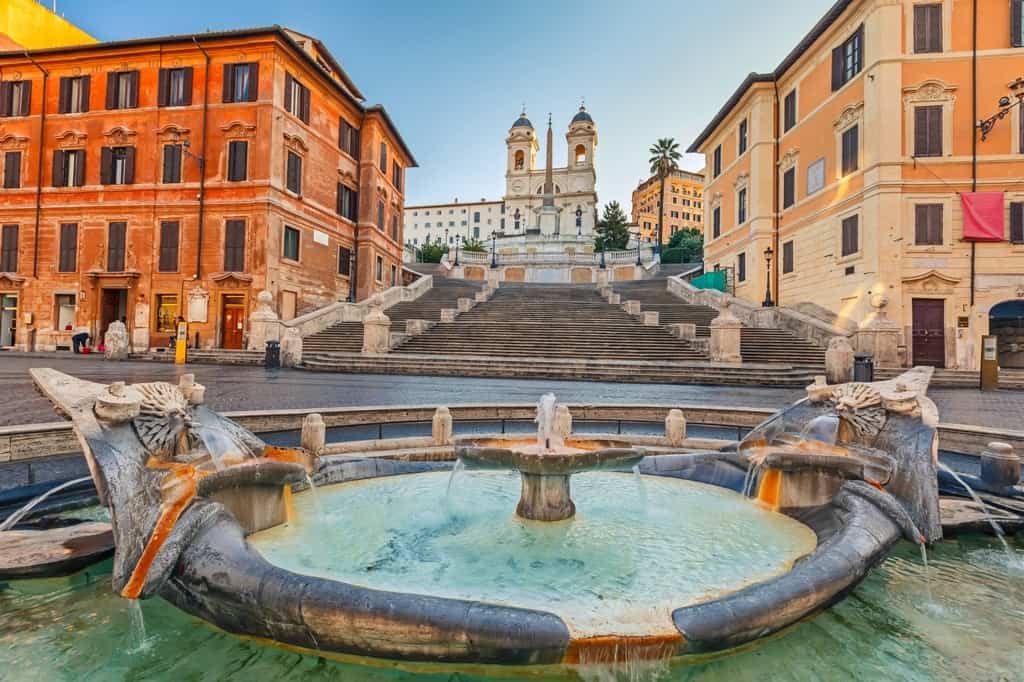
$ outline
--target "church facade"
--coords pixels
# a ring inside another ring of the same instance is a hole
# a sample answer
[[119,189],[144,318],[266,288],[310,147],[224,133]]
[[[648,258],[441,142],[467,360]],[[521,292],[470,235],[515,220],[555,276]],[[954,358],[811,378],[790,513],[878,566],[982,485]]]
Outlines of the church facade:
[[[427,243],[447,242],[453,245],[458,238],[488,240],[494,232],[498,239],[534,235],[572,237],[581,236],[592,237],[597,220],[598,203],[596,184],[595,154],[598,142],[597,126],[583,105],[570,121],[565,136],[567,162],[565,166],[553,167],[553,128],[549,117],[544,164],[539,166],[537,157],[542,148],[539,136],[524,111],[511,127],[506,138],[506,172],[505,193],[500,201],[460,202],[456,200],[449,204],[409,205],[404,209],[406,245],[415,248]],[[546,194],[546,177],[550,177],[550,192]]]

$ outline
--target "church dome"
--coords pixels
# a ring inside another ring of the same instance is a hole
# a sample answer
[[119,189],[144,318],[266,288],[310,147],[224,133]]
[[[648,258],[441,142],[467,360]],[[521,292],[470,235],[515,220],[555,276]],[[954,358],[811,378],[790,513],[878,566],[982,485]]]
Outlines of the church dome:
[[514,123],[512,127],[514,128],[519,127],[524,127],[528,128],[533,129],[532,122],[526,117],[526,113],[527,112],[523,111],[518,119]]
[[577,114],[572,119],[571,123],[584,122],[589,123],[593,123],[593,119],[587,111],[584,105],[581,105]]

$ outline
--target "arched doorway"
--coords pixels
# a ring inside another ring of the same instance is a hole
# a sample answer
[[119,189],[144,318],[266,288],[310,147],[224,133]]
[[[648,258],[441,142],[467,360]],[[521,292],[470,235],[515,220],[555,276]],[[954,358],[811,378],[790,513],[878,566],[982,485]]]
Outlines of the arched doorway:
[[1003,302],[993,307],[990,311],[989,325],[990,333],[998,337],[998,352],[999,364],[1001,368],[1017,368],[1024,369],[1024,300],[1013,300]]

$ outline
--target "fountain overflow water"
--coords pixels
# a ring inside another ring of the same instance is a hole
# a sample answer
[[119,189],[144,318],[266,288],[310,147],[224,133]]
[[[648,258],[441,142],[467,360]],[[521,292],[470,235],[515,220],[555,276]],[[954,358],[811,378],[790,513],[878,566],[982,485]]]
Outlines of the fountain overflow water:
[[943,470],[950,474],[965,490],[976,504],[977,504],[999,540],[1008,557],[1013,554],[1005,538],[1005,532],[1001,526],[994,520],[986,504],[958,473],[944,463],[940,462],[937,465]]
[[54,494],[75,485],[91,480],[91,476],[87,476],[69,481],[55,487],[38,496],[21,508],[12,514],[2,523],[0,523],[0,532],[9,530],[14,527],[17,523],[34,509],[38,505]]
[[553,439],[557,448],[562,445],[561,440],[555,430],[556,397],[552,392],[541,396],[537,406],[537,414],[535,420],[538,426],[537,441],[538,447],[543,451],[550,451]]

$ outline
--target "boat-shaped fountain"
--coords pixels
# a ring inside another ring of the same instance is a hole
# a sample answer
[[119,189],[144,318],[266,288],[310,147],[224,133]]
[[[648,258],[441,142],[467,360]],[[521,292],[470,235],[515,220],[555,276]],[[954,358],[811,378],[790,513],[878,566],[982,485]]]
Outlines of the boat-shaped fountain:
[[[611,438],[575,439],[552,397],[541,402],[538,439],[480,439],[455,448],[469,480],[457,483],[452,496],[464,507],[446,510],[447,465],[348,457],[325,463],[300,449],[276,449],[203,405],[203,388],[191,382],[101,386],[51,370],[32,370],[37,385],[74,423],[102,500],[111,510],[116,546],[113,586],[126,598],[160,597],[225,630],[320,653],[449,665],[562,665],[721,652],[772,634],[843,598],[901,537],[922,544],[941,538],[936,481],[936,410],[925,394],[931,371],[920,368],[885,383],[808,386],[808,396],[760,425],[728,452],[678,453],[637,449]],[[327,521],[307,518],[290,496],[310,476],[329,485],[318,491]],[[633,468],[647,481],[646,491],[633,485]],[[443,576],[450,563],[463,572]]]

